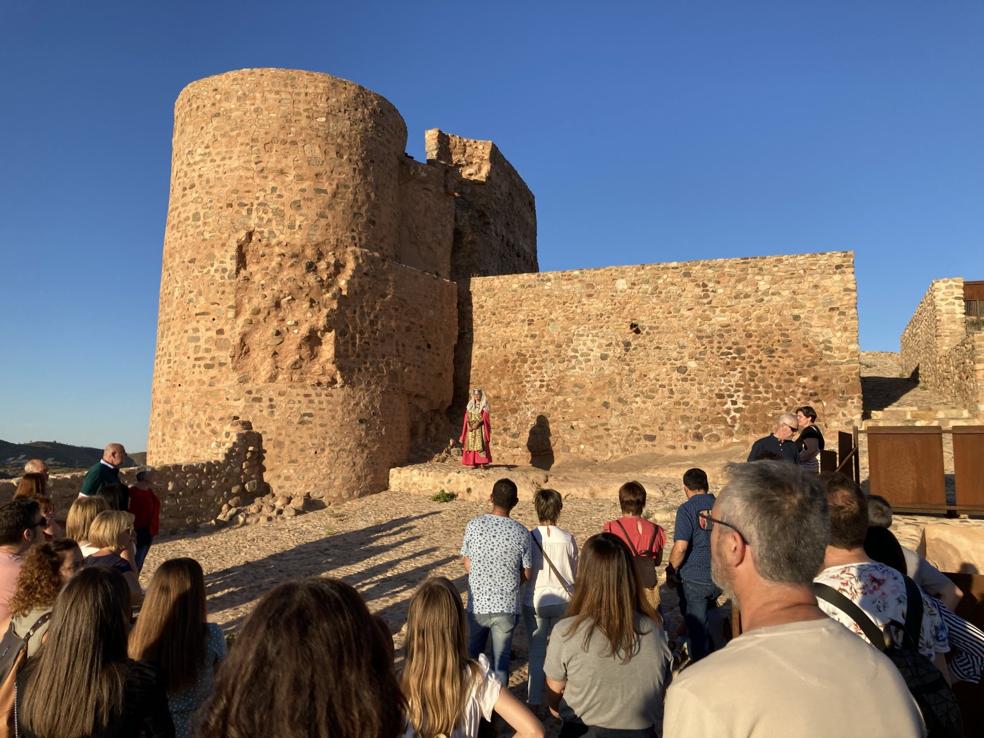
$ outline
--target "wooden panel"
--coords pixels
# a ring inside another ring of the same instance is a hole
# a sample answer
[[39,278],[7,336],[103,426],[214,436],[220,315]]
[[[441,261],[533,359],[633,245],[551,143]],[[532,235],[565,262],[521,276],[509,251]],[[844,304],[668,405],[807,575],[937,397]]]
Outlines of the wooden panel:
[[820,472],[823,473],[836,471],[838,463],[838,455],[834,451],[826,449],[820,452]]
[[972,281],[970,282],[964,281],[964,300],[984,301],[984,281]]
[[872,427],[867,430],[870,493],[884,496],[896,511],[929,512],[945,512],[947,508],[945,485],[942,434],[940,427]]
[[840,472],[853,479],[859,481],[854,474],[854,466],[853,462],[846,464],[845,463],[854,447],[854,438],[852,434],[844,431],[838,431],[838,464],[843,467],[839,469]]
[[956,508],[962,512],[984,512],[984,426],[954,426],[952,430],[953,435],[954,467],[956,486]]

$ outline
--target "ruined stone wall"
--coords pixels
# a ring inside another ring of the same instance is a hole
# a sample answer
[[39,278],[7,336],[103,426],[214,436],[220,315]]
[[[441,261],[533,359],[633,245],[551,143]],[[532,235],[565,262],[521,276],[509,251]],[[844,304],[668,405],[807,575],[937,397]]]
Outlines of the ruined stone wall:
[[861,414],[856,288],[851,252],[704,261],[472,279],[469,321],[473,344],[470,383],[487,389],[492,405],[493,452],[497,462],[518,463],[576,455],[600,460],[646,452],[686,449],[753,439],[771,432],[776,414],[806,403],[818,409],[820,425],[831,433],[859,422]]
[[[263,462],[264,452],[262,435],[249,429],[247,424],[235,423],[222,433],[227,445],[224,452],[213,460],[198,463],[165,465],[154,468],[154,489],[161,501],[161,533],[166,534],[191,529],[214,520],[226,504],[243,505],[267,492]],[[85,473],[52,475],[49,480],[49,494],[55,506],[57,519],[64,520],[69,508],[78,495]],[[0,504],[9,501],[16,488],[17,479],[0,481]],[[128,485],[135,483],[138,467],[121,470],[121,480]]]
[[470,329],[471,297],[466,286],[471,277],[538,272],[535,199],[525,182],[492,142],[469,139],[433,129],[425,133],[426,155],[429,165],[446,167],[447,173],[447,188],[454,193],[454,241],[451,262],[451,276],[459,285],[458,311],[460,319],[454,358],[455,385],[452,415],[463,409],[468,397],[472,350]]
[[457,293],[450,277],[457,221],[453,183],[460,179],[454,163],[417,163],[405,155],[406,127],[391,103],[358,85],[322,74],[274,69],[254,69],[227,73],[195,82],[183,90],[176,103],[170,200],[165,238],[148,459],[154,465],[212,459],[220,449],[223,429],[232,419],[250,420],[267,440],[267,479],[278,494],[343,497],[384,490],[389,467],[406,461],[414,438],[431,436],[451,398]]
[[950,402],[976,412],[984,400],[984,360],[980,350],[982,343],[978,335],[967,331],[964,303],[964,279],[954,278],[933,281],[924,295],[901,337],[901,367],[906,374],[917,372],[920,383],[936,391]]

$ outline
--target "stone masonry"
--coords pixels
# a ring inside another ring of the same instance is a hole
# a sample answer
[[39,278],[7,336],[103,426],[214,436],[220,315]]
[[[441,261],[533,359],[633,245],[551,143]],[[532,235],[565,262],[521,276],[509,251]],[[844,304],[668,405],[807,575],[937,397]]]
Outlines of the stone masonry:
[[538,274],[535,200],[527,185],[494,144],[428,130],[425,164],[406,156],[406,125],[389,101],[355,84],[320,73],[251,68],[210,77],[186,86],[176,101],[170,197],[165,235],[148,457],[152,465],[205,462],[222,455],[229,422],[249,422],[264,436],[267,480],[277,496],[303,494],[336,499],[385,490],[390,468],[426,457],[456,435],[468,387],[481,384],[492,396],[494,450],[500,463],[571,455],[602,459],[654,450],[688,449],[749,440],[770,431],[775,414],[805,402],[817,406],[826,428],[848,427],[861,416],[853,255],[844,253],[711,261]]
[[906,374],[918,376],[919,384],[934,390],[948,402],[977,416],[984,410],[984,332],[968,330],[964,307],[964,279],[939,279],[931,283],[901,337],[901,368]]
[[413,439],[445,435],[444,411],[451,401],[458,293],[450,273],[481,274],[536,267],[533,196],[494,146],[433,131],[427,134],[428,151],[435,159],[423,165],[405,156],[406,126],[396,109],[383,98],[355,84],[322,74],[274,69],[230,71],[184,88],[176,103],[170,199],[165,237],[148,458],[152,464],[209,460],[219,453],[221,428],[237,417],[251,421],[267,442],[268,480],[279,495],[306,492],[334,498],[384,490],[389,468],[407,460]]
[[[224,428],[221,438],[227,448],[216,459],[196,464],[170,464],[154,467],[154,487],[161,501],[161,532],[165,534],[192,529],[212,521],[225,510],[248,506],[258,497],[268,493],[269,489],[264,479],[264,454],[262,437],[251,428],[249,423],[237,421]],[[48,493],[55,507],[57,519],[64,520],[70,506],[79,493],[85,472],[71,474],[51,475],[48,485]],[[16,488],[17,479],[0,481],[0,503],[9,501]],[[121,470],[121,480],[127,484],[133,484],[138,467]]]
[[473,332],[471,381],[490,395],[497,462],[518,463],[568,456],[605,460],[649,452],[706,448],[769,434],[777,414],[808,403],[818,410],[820,424],[831,431],[849,429],[861,416],[855,277],[851,252],[674,263],[470,280],[471,314],[462,320]]

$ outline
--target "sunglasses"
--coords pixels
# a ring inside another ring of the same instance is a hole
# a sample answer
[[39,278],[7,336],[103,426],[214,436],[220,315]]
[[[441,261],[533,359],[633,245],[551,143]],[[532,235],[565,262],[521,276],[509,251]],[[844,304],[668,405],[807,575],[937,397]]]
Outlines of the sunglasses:
[[710,513],[703,512],[698,515],[705,522],[705,530],[709,532],[713,529],[714,525],[721,525],[731,529],[737,533],[745,544],[748,545],[748,540],[738,528],[731,524],[725,521],[717,519],[711,516]]

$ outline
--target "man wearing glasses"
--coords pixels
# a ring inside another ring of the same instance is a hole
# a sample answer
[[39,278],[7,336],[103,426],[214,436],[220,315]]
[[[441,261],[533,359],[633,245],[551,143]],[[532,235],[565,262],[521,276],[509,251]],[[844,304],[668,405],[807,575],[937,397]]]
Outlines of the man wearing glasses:
[[884,654],[866,644],[820,610],[812,589],[813,578],[822,564],[830,532],[826,495],[818,477],[794,465],[770,460],[729,466],[727,483],[704,521],[710,532],[712,578],[740,604],[743,634],[682,672],[668,689],[664,736],[759,737],[808,738],[839,735],[910,738],[924,735],[924,726],[917,707],[896,667]]
[[0,506],[0,633],[5,632],[10,620],[9,602],[15,592],[17,578],[20,571],[22,554],[35,543],[45,540],[43,531],[48,522],[41,513],[38,501],[30,499],[17,499]]
[[798,427],[798,422],[796,416],[790,413],[783,413],[778,417],[775,431],[769,435],[755,441],[747,458],[748,462],[763,460],[780,460],[798,463],[798,454],[795,441],[793,439]]

